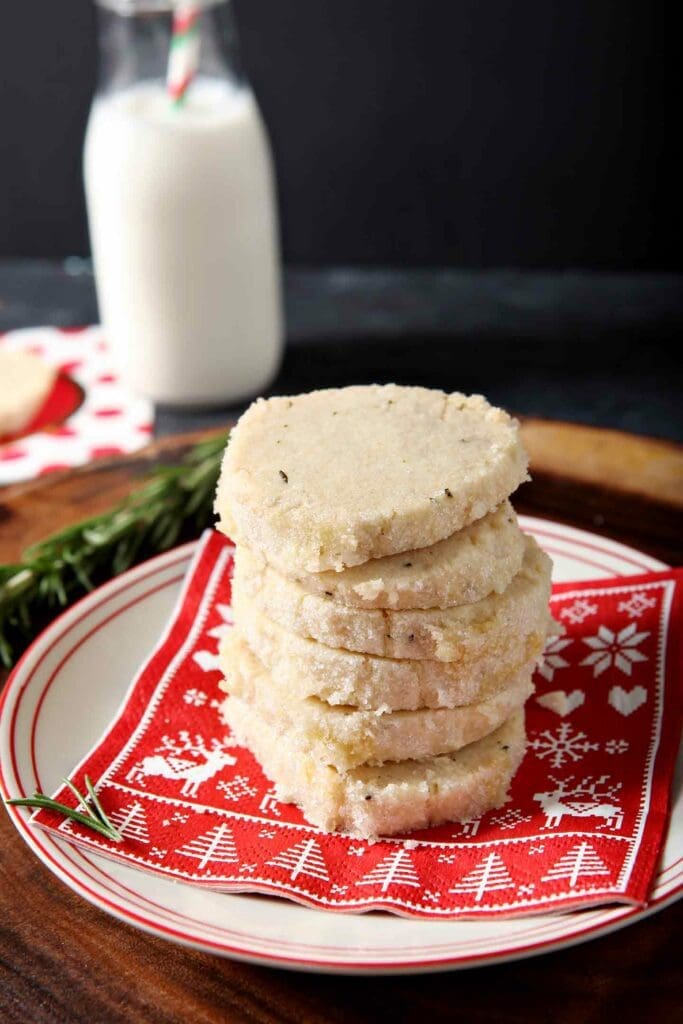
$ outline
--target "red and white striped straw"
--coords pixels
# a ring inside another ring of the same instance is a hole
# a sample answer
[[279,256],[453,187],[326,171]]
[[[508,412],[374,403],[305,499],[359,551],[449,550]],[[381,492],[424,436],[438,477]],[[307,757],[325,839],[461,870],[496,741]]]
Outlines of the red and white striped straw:
[[167,91],[175,106],[182,106],[188,90],[197,72],[199,61],[200,36],[198,23],[200,8],[196,3],[179,3],[174,11],[172,35],[169,54],[167,77]]

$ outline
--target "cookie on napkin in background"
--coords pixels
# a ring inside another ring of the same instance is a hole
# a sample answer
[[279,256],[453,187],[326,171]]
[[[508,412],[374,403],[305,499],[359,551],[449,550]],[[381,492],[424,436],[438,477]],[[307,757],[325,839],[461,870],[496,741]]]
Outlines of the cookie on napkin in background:
[[49,395],[57,375],[57,371],[55,367],[33,353],[18,351],[6,351],[0,347],[0,440],[7,436],[21,433],[31,422]]
[[[9,412],[5,422],[15,428],[5,433],[0,428],[0,486],[32,479],[49,472],[80,466],[99,458],[134,452],[147,444],[153,431],[154,412],[151,403],[123,386],[115,369],[107,341],[101,328],[94,326],[81,329],[31,328],[12,331],[0,336],[0,357],[13,363],[19,358],[23,367],[31,367],[32,379],[40,377],[46,388],[48,374],[51,382],[41,403],[35,383],[23,384],[26,393],[34,395],[38,406],[21,428],[16,426],[28,412],[28,401],[22,407],[22,416],[17,419],[14,396],[4,406]],[[0,364],[0,411],[3,407],[3,376]]]

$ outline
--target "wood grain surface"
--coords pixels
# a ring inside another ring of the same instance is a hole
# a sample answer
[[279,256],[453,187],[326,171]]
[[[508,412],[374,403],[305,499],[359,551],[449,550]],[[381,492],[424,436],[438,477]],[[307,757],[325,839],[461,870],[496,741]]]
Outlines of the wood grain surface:
[[[683,901],[623,931],[559,952],[519,962],[438,975],[377,978],[352,978],[294,973],[247,965],[193,952],[148,936],[116,921],[74,895],[36,860],[15,832],[6,815],[0,814],[0,1024],[117,1024],[121,1022],[298,1022],[317,1024],[386,1020],[394,1022],[460,1020],[466,1022],[577,1022],[678,1020],[683,1002],[678,938],[683,924]],[[681,560],[683,489],[683,448],[670,444],[623,434],[530,419],[524,423],[524,439],[531,456],[534,481],[521,489],[514,502],[519,510],[595,529],[678,565]],[[196,437],[188,436],[160,441],[136,456],[100,463],[90,468],[0,490],[0,562],[16,559],[23,547],[62,526],[109,507],[139,482],[153,463],[176,459]]]

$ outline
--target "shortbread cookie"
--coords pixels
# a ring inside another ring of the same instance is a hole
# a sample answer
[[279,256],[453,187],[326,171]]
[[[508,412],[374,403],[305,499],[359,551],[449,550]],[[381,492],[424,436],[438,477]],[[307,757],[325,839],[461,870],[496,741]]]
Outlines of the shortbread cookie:
[[288,572],[340,570],[374,558],[428,546],[446,538],[494,509],[527,478],[527,459],[519,439],[517,423],[506,412],[490,406],[484,398],[415,387],[371,385],[318,391],[289,398],[260,399],[251,405],[231,433],[215,501],[221,528],[236,541],[259,549],[274,564],[286,567]]
[[239,627],[235,627],[277,681],[297,698],[316,696],[334,705],[345,704],[377,711],[413,710],[421,708],[456,707],[486,699],[500,690],[529,662],[539,658],[549,635],[556,635],[559,628],[548,615],[529,635],[510,636],[506,646],[490,652],[471,664],[433,661],[383,658],[336,649],[288,632],[260,613],[246,598],[239,605]]
[[504,655],[511,642],[540,629],[547,619],[550,590],[551,561],[531,536],[525,538],[524,560],[521,569],[503,593],[490,595],[478,602],[445,609],[412,610],[364,609],[351,608],[327,597],[308,593],[297,583],[250,556],[249,549],[239,545],[235,557],[233,600],[238,622],[241,599],[245,594],[259,610],[287,630],[336,648],[397,659],[425,659],[469,664],[496,651]]
[[526,742],[523,712],[517,712],[496,731],[456,752],[419,761],[411,760],[374,767],[360,767],[342,773],[301,750],[293,735],[281,736],[251,705],[231,696],[224,704],[223,715],[238,742],[248,747],[276,788],[280,801],[297,803],[310,823],[326,831],[344,831],[360,837],[372,839],[427,827],[448,821],[460,821],[476,817],[503,804],[512,778],[523,758]]
[[56,368],[30,352],[0,350],[0,437],[21,432],[29,425],[49,395],[57,373]]
[[[493,593],[501,593],[521,568],[525,542],[512,507],[506,500],[499,508],[445,539],[427,547],[371,560],[340,572],[298,573],[291,576],[306,591],[352,607],[374,609],[417,609],[444,608],[476,602]],[[257,549],[250,549],[250,563],[266,561]],[[284,575],[290,575],[284,566],[274,565]]]
[[452,709],[425,709],[382,714],[346,706],[333,706],[315,697],[297,700],[270,675],[243,640],[236,636],[234,642],[226,648],[226,679],[220,686],[229,694],[252,706],[279,736],[290,735],[297,746],[323,763],[344,771],[362,765],[376,765],[410,759],[418,760],[457,750],[483,737],[496,729],[523,705],[534,689],[531,679],[534,663],[528,665],[498,693],[481,702]]

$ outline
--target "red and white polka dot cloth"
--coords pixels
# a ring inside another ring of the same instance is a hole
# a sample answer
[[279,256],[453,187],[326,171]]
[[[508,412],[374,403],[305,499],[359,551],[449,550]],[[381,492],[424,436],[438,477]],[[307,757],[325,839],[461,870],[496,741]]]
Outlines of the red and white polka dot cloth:
[[153,406],[149,401],[132,393],[122,385],[113,367],[111,355],[101,327],[92,326],[77,330],[46,327],[17,330],[0,335],[0,349],[7,351],[28,351],[59,368],[57,382],[42,411],[33,422],[36,429],[17,438],[0,439],[0,486],[25,480],[53,471],[79,466],[97,458],[133,452],[148,443],[153,429]]

